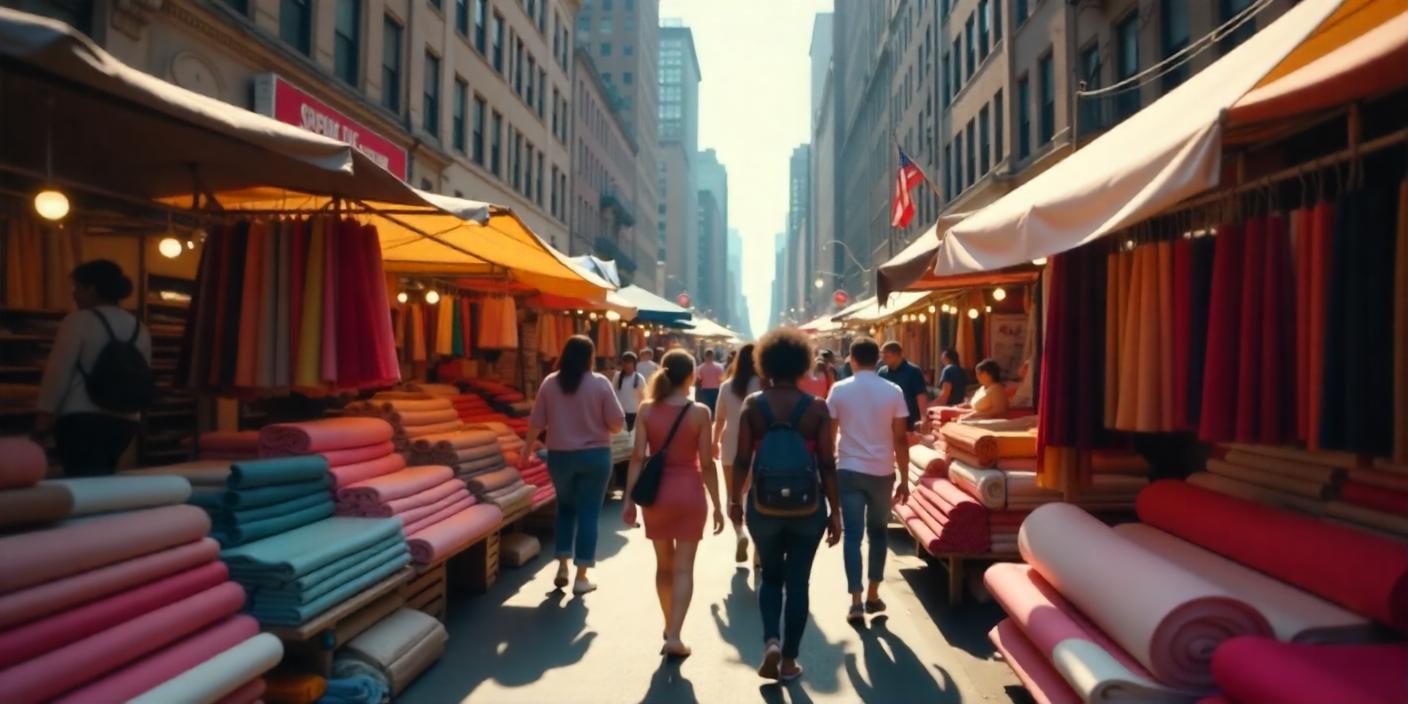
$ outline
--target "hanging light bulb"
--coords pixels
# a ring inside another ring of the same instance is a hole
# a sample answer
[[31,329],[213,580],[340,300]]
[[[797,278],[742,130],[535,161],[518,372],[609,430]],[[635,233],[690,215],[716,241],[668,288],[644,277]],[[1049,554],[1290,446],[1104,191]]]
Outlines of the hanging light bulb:
[[970,308],[968,311],[968,317],[971,319],[975,319],[979,317],[979,311],[975,308]]
[[402,291],[397,294],[396,299],[398,302],[404,304],[408,302],[409,298],[409,294],[405,291]]
[[60,191],[51,188],[47,188],[37,193],[34,199],[34,208],[39,215],[48,220],[55,221],[63,219],[70,212],[70,204],[68,198]]
[[592,321],[596,321],[598,318],[597,312],[593,312],[589,314],[589,319]]
[[937,307],[931,304],[928,308],[928,312],[929,314],[933,314],[937,312]]
[[158,244],[158,250],[161,255],[167,258],[173,259],[179,256],[183,252],[183,247],[180,241],[173,237],[164,237]]
[[1135,248],[1136,244],[1133,239],[1129,239],[1124,242],[1125,249],[1131,251]]
[[1032,260],[1032,264],[1036,266],[1045,266],[1049,260],[1045,257],[1039,257]]
[[927,322],[927,317],[924,313],[920,313],[919,315],[918,313],[918,322],[923,323]]
[[998,301],[1003,301],[1008,296],[1004,288],[998,287],[993,290],[992,295],[993,300]]
[[608,321],[616,322],[621,320],[621,316],[619,312],[612,310],[605,312],[605,316]]
[[187,250],[194,250],[195,245],[193,240],[186,240],[186,246]]
[[992,312],[992,308],[990,305],[986,306],[985,307],[985,312],[990,313]]
[[437,291],[431,289],[426,291],[424,298],[425,302],[432,305],[436,304],[440,301],[441,297]]

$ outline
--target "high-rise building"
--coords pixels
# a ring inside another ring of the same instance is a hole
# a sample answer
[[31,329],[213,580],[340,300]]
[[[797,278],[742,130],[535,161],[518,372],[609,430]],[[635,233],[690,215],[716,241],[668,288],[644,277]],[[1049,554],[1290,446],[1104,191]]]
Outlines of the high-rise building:
[[662,250],[660,260],[664,262],[662,286],[663,294],[672,299],[686,291],[692,296],[700,289],[699,268],[694,261],[698,248],[698,197],[694,165],[698,146],[698,90],[701,74],[691,30],[674,22],[660,28],[659,59],[658,186],[659,202],[657,214]]
[[657,145],[658,97],[659,0],[584,0],[576,17],[576,40],[578,47],[590,54],[611,99],[611,103],[637,147],[631,197],[634,219],[634,245],[630,255],[636,262],[635,284],[658,291],[663,276],[656,263],[661,257],[657,210],[661,195],[657,190],[658,149]]
[[727,235],[727,279],[731,293],[730,318],[723,323],[748,337],[751,327],[750,316],[746,297],[743,292],[742,238],[737,228],[729,227]]
[[726,168],[719,162],[715,150],[706,148],[695,156],[695,180],[697,185],[699,216],[697,234],[697,254],[692,256],[698,282],[695,306],[712,312],[714,318],[721,321],[729,318],[731,289],[736,287],[736,281],[727,278],[728,256],[728,177]]
[[803,144],[793,149],[789,165],[789,204],[787,224],[787,275],[783,296],[786,307],[793,311],[798,319],[805,317],[814,272],[808,261],[811,248],[811,168],[810,145]]
[[770,311],[767,328],[772,329],[782,324],[789,314],[788,305],[785,299],[785,293],[789,270],[787,246],[787,232],[780,232],[775,234],[773,238],[774,256],[774,267],[775,271],[772,283],[771,292]]
[[836,175],[837,153],[836,124],[838,105],[833,56],[834,35],[834,16],[830,13],[818,13],[813,26],[810,54],[811,67],[810,156],[810,193],[809,200],[810,240],[806,253],[808,270],[822,281],[822,287],[811,286],[806,303],[810,318],[830,309],[834,292],[845,287],[840,275],[841,269],[832,253],[843,254],[833,243],[837,238],[837,190]]
[[572,128],[572,183],[570,209],[571,255],[594,254],[604,259],[615,261],[624,284],[636,281],[642,254],[653,264],[655,253],[653,249],[645,253],[637,251],[635,233],[636,222],[635,201],[637,146],[611,103],[613,95],[602,81],[591,57],[578,47],[573,93]]

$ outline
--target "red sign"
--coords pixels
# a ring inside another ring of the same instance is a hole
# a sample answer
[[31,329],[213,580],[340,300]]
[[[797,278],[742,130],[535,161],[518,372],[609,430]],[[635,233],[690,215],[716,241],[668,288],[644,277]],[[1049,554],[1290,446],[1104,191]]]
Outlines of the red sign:
[[849,294],[844,290],[837,290],[833,296],[833,300],[837,306],[845,306],[849,301]]
[[679,306],[683,308],[689,308],[691,301],[690,295],[686,293],[682,293],[677,296],[676,302]]
[[257,112],[298,127],[348,144],[403,181],[408,177],[408,158],[406,150],[384,137],[330,107],[276,74],[263,74],[255,78],[255,106]]

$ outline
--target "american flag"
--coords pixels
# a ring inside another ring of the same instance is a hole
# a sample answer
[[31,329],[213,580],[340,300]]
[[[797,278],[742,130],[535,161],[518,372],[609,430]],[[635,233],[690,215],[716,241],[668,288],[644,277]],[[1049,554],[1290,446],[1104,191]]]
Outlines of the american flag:
[[897,173],[895,185],[895,193],[892,205],[892,227],[899,228],[907,227],[915,213],[915,207],[909,192],[924,179],[924,175],[917,165],[913,163],[901,147],[899,153],[899,167]]

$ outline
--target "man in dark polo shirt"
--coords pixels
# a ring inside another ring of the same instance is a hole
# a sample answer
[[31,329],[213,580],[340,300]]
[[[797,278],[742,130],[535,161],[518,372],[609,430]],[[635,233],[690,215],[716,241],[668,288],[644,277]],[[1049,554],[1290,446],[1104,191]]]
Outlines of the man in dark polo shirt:
[[928,403],[928,389],[922,371],[904,358],[902,346],[897,341],[889,341],[882,346],[882,356],[885,365],[879,370],[879,376],[899,386],[902,392],[909,411],[908,423],[911,429],[924,421],[922,414]]

